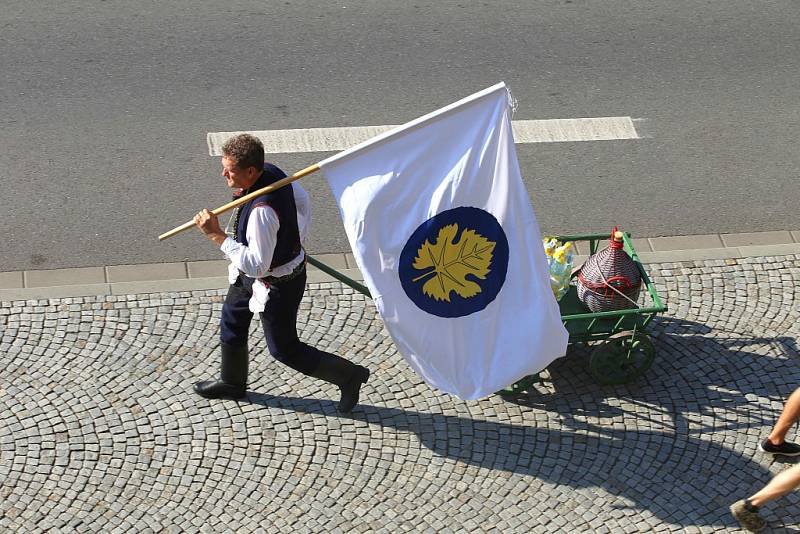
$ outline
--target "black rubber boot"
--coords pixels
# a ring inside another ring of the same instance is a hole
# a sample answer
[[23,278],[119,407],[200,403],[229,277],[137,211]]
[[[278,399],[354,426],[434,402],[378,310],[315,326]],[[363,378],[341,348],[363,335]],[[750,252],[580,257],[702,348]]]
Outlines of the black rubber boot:
[[335,355],[330,355],[321,359],[317,368],[310,376],[338,385],[341,395],[338,409],[340,413],[350,413],[358,402],[361,385],[367,382],[370,373],[368,369]]
[[231,398],[238,399],[246,396],[246,388],[248,373],[248,350],[246,345],[238,347],[221,343],[221,364],[220,379],[215,381],[206,381],[194,383],[194,391],[202,397],[213,399],[220,398]]

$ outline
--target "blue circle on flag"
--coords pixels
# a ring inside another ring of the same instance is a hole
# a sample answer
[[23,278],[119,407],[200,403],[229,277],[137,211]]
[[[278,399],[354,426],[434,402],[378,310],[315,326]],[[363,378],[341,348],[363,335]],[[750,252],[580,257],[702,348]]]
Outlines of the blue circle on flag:
[[408,297],[421,309],[436,316],[450,318],[466,316],[484,309],[496,298],[506,279],[509,255],[508,240],[502,227],[494,216],[486,211],[473,207],[458,207],[438,214],[421,224],[412,234],[403,248],[400,256],[399,275],[402,286]]

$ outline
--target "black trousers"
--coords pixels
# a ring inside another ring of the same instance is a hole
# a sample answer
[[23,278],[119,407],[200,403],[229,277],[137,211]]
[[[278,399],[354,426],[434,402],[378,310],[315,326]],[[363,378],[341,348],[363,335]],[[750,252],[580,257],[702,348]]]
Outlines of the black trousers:
[[[311,375],[317,368],[321,359],[330,355],[300,341],[297,335],[296,322],[298,308],[304,293],[306,281],[306,273],[304,269],[301,274],[291,280],[270,286],[269,298],[264,311],[260,314],[261,322],[269,351],[273,357],[282,363],[306,375]],[[253,315],[248,305],[252,292],[253,279],[240,274],[236,282],[230,286],[222,309],[220,325],[221,341],[226,344],[236,346],[246,346],[248,342],[248,334]]]

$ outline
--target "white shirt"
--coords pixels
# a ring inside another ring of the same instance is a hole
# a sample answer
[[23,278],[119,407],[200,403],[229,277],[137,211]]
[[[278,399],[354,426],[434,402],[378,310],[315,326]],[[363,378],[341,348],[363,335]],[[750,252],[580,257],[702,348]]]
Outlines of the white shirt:
[[[231,262],[229,266],[229,282],[234,283],[240,271],[255,279],[271,276],[278,277],[290,274],[306,258],[303,250],[292,260],[271,270],[270,267],[277,242],[277,235],[280,224],[277,213],[270,206],[262,205],[253,208],[248,218],[246,236],[248,243],[247,247],[228,236],[219,248]],[[305,245],[311,221],[311,207],[309,195],[299,184],[293,183],[286,187],[292,187],[294,199],[297,209],[297,220],[301,244]],[[256,284],[254,284],[254,298],[256,291]],[[254,304],[251,298],[251,310]],[[262,305],[258,311],[263,311]]]

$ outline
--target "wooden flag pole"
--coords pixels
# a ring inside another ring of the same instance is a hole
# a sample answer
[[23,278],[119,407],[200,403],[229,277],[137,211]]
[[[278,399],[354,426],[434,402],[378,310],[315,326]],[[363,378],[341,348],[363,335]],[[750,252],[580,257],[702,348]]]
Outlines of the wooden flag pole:
[[[264,194],[269,193],[303,177],[320,170],[319,164],[314,164],[280,180],[268,186],[255,191],[215,209],[211,212],[215,215],[219,215],[249,201],[254,198]],[[195,226],[194,220],[191,220],[186,223],[160,235],[157,239],[163,240]]]

